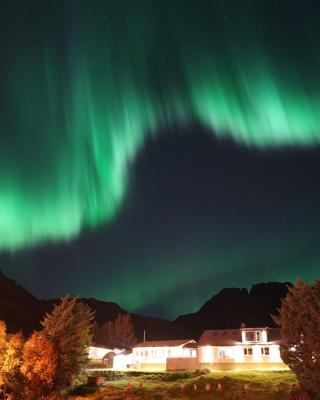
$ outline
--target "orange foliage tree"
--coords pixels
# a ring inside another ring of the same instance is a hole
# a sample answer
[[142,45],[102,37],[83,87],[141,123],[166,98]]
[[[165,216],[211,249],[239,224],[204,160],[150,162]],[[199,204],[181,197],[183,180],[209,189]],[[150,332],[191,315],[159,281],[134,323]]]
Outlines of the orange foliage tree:
[[0,321],[0,398],[1,400],[4,396],[4,391],[3,393],[4,388],[3,384],[4,384],[3,380],[2,367],[3,367],[4,355],[6,347],[6,325],[4,321]]
[[47,314],[42,322],[43,332],[34,332],[26,343],[20,333],[13,335],[6,335],[6,324],[0,320],[0,400],[59,400],[63,397],[85,369],[88,361],[88,347],[91,341],[92,322],[94,318],[94,313],[87,305],[76,300],[64,296],[59,304],[55,306],[51,314]]
[[0,321],[0,370],[1,372],[3,361],[6,344],[6,325],[4,321]]
[[34,332],[25,344],[23,351],[23,362],[21,370],[25,377],[27,384],[26,392],[28,400],[42,400],[50,398],[53,394],[54,377],[56,373],[58,356],[51,341],[41,332]]
[[24,377],[21,371],[21,368],[23,360],[23,352],[24,340],[21,334],[17,333],[18,334],[13,335],[6,341],[2,355],[2,363],[0,373],[0,379],[2,395],[5,399],[10,400],[26,400],[25,391],[25,382]]

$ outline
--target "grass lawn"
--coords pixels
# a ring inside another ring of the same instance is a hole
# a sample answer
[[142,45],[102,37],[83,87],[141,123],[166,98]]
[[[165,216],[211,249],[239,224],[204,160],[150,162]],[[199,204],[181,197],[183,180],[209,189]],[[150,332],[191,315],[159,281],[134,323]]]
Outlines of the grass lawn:
[[206,373],[197,372],[193,373],[180,371],[171,373],[144,373],[140,372],[116,373],[108,373],[107,380],[104,386],[98,387],[83,386],[78,388],[70,400],[134,400],[143,399],[147,400],[186,399],[234,400],[238,399],[259,400],[287,400],[291,399],[290,393],[292,385],[296,383],[295,376],[289,371],[238,371]]

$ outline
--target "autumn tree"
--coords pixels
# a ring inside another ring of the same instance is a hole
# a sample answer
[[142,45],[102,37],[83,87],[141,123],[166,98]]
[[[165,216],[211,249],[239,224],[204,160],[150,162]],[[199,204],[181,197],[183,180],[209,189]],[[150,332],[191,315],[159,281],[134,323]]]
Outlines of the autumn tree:
[[54,387],[54,379],[57,373],[57,366],[58,356],[51,341],[41,332],[34,332],[25,344],[23,351],[23,364],[21,370],[26,380],[27,385],[26,392],[28,400],[42,400],[50,398],[52,396]]
[[4,321],[0,321],[0,372],[2,367],[4,355],[6,344],[6,325]]
[[2,375],[3,368],[2,370],[3,366],[4,357],[6,346],[6,325],[4,321],[0,321],[0,398],[1,400],[4,396],[3,373]]
[[23,362],[23,352],[24,340],[21,334],[18,333],[8,338],[5,344],[2,360],[2,363],[0,373],[0,380],[2,396],[8,400],[26,400],[25,391],[25,382],[24,377],[21,371],[21,367]]
[[86,366],[88,361],[88,353],[87,348],[91,342],[91,336],[92,322],[94,318],[94,313],[88,306],[74,298],[63,297],[58,305],[55,305],[51,314],[47,314],[42,322],[43,330],[44,335],[52,342],[54,350],[57,355],[57,360],[54,379],[53,380],[53,387],[55,391],[62,391],[73,384],[75,378],[78,377]]
[[302,387],[308,394],[310,398],[316,400],[320,399],[320,280],[313,284],[307,284],[298,279],[292,288],[289,287],[287,296],[282,301],[281,307],[279,311],[280,315],[274,318],[275,321],[281,328],[284,341],[280,347],[280,351],[282,359],[296,375]]
[[129,348],[133,346],[137,341],[135,335],[134,327],[131,318],[130,314],[125,314],[119,313],[116,319],[112,321],[107,322],[106,327],[107,340],[108,344],[114,347],[123,348]]

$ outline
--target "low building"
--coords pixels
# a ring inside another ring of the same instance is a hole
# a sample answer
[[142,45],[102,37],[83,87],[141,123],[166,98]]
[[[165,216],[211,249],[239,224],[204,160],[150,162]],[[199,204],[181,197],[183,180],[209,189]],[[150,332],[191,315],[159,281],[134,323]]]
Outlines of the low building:
[[[197,346],[195,340],[191,339],[187,339],[185,340],[152,341],[146,341],[138,344],[133,347],[133,362],[134,368],[141,370],[155,370],[159,371],[168,369],[196,369],[198,364],[197,353]],[[195,368],[193,368],[192,361],[189,360],[192,358]]]
[[286,364],[281,360],[279,346],[282,340],[281,331],[279,328],[249,328],[243,327],[239,329],[215,330],[206,330],[199,339],[198,346],[198,356],[200,368],[207,368],[211,370],[253,369],[283,369],[287,368]]
[[112,352],[108,352],[103,358],[103,363],[106,368],[113,368],[113,361],[115,355],[120,354],[114,351],[110,351]]

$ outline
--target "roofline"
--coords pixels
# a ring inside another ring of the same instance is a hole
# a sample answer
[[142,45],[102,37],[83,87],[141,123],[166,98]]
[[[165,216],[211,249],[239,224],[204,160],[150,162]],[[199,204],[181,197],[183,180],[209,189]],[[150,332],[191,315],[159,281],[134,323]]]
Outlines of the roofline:
[[281,328],[277,328],[263,327],[243,327],[239,329],[242,331],[249,331],[264,330],[279,329]]
[[164,343],[178,341],[184,342],[176,346],[179,347],[185,345],[189,343],[193,343],[197,344],[197,342],[193,339],[185,339],[187,340],[182,339],[178,339],[176,340],[165,340],[153,341],[147,342],[149,341],[143,342],[141,342],[133,346],[132,348],[151,347],[174,347],[167,344],[162,345],[148,345],[142,346],[146,343],[155,342],[161,343],[162,342]]
[[240,346],[249,347],[254,346],[277,345],[281,343],[282,343],[281,339],[278,339],[276,340],[264,342],[242,342],[234,341],[234,343],[232,344],[199,344],[198,347],[208,347],[206,346],[213,347],[229,347]]

